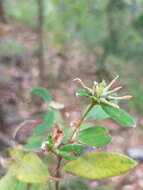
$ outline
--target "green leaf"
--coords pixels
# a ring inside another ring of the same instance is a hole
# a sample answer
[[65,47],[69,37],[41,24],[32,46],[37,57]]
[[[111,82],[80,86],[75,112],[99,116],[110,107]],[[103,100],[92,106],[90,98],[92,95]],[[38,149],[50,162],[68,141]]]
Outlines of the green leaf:
[[49,185],[45,184],[32,184],[31,188],[29,189],[32,190],[49,190],[47,186]]
[[1,177],[0,184],[0,189],[3,190],[26,190],[27,184],[17,180],[15,176],[13,176],[11,170],[9,170],[7,174],[2,178]]
[[100,105],[95,105],[97,106],[94,106],[89,114],[88,113],[87,119],[92,120],[102,120],[110,117],[102,108]]
[[39,190],[43,187],[42,186],[41,184],[32,184],[32,188],[31,186],[30,190]]
[[27,184],[23,182],[19,181],[18,186],[16,190],[27,190]]
[[88,128],[93,127],[93,123],[87,122],[85,122],[81,124],[80,129],[81,130],[87,129]]
[[30,93],[30,95],[35,95],[39,96],[43,98],[45,102],[49,104],[51,100],[51,97],[47,90],[44,88],[36,88],[32,89],[32,91]]
[[80,142],[91,146],[96,146],[98,147],[103,146],[111,142],[112,138],[108,136],[106,136],[107,129],[103,127],[95,126],[97,127],[92,126],[94,127],[91,127],[81,131],[77,137],[76,139]]
[[[111,103],[118,104],[119,101],[117,100],[110,100]],[[113,94],[110,95],[116,97],[118,96],[117,93],[113,93]]]
[[8,151],[13,160],[16,160],[18,157],[18,160],[22,160],[24,156],[25,152],[17,148],[9,148]]
[[126,112],[123,110],[111,107],[111,106],[106,105],[102,105],[103,110],[109,115],[110,115],[110,117],[119,123],[125,126],[134,127],[136,127],[136,123],[134,119]]
[[3,190],[19,190],[17,189],[18,185],[18,180],[10,173],[12,172],[8,172],[0,181],[0,189]]
[[124,155],[119,154],[115,153],[105,152],[97,152],[95,153],[90,153],[81,157],[80,157],[77,159],[68,163],[64,166],[64,170],[72,174],[74,174],[78,176],[90,179],[102,179],[117,176],[119,176],[128,172],[136,166],[136,162],[130,158]]
[[62,109],[64,108],[64,104],[59,103],[54,101],[51,101],[49,104],[50,107],[57,110]]
[[82,89],[80,89],[76,91],[76,94],[87,97],[89,97],[89,95],[86,90]]
[[41,150],[41,146],[42,142],[47,140],[48,139],[47,136],[33,136],[29,138],[28,139],[27,143],[23,148],[23,150],[28,151],[32,151],[39,152]]
[[79,144],[66,144],[68,145],[63,145],[60,149],[60,151],[70,152],[74,152],[78,154],[79,154],[84,150],[84,146]]
[[63,124],[63,120],[62,116],[60,112],[56,110],[54,110],[54,120],[58,122],[59,125],[62,125]]
[[69,154],[65,151],[59,151],[59,155],[65,159],[68,160],[75,160],[76,158],[76,157]]
[[45,114],[43,122],[41,124],[37,126],[33,133],[35,135],[40,135],[45,132],[46,132],[54,126],[54,111],[52,110],[48,110],[50,111],[46,112],[46,114]]
[[[18,179],[21,181],[28,183],[43,183],[47,181],[48,181],[48,179],[49,173],[47,168],[40,158],[35,154],[31,152],[22,152],[21,150],[17,149],[11,149],[10,152],[11,157],[13,158],[14,162],[11,168],[12,174]],[[23,157],[20,156],[23,155]],[[19,156],[18,154],[19,151]]]

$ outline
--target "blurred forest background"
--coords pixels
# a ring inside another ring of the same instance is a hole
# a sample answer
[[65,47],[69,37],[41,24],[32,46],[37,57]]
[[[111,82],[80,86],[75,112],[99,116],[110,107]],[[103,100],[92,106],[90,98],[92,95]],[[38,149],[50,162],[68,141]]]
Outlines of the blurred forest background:
[[[62,113],[68,120],[76,120],[79,116],[82,109],[82,105],[86,104],[85,99],[79,98],[75,98],[74,93],[78,86],[71,81],[78,76],[89,84],[93,80],[100,80],[104,79],[108,81],[117,75],[120,76],[119,83],[123,85],[124,89],[121,93],[127,92],[133,96],[133,99],[121,105],[136,117],[137,125],[137,129],[126,129],[117,125],[112,120],[106,120],[107,125],[109,124],[111,133],[117,136],[116,140],[108,148],[113,151],[126,152],[132,148],[143,148],[143,120],[142,116],[143,110],[143,0],[0,0],[0,98],[0,155],[5,155],[4,148],[16,142],[12,137],[13,132],[18,124],[27,119],[39,118],[41,106],[40,100],[29,100],[29,91],[34,87],[42,86],[47,88],[52,94],[56,100],[66,105]],[[138,168],[131,174],[113,179],[96,182],[94,181],[87,182],[79,178],[63,185],[63,190],[85,190],[143,190],[143,166],[141,162]],[[25,143],[27,138],[32,133],[33,126],[29,126],[19,130],[16,140],[18,143]],[[2,167],[0,173],[4,174]]]

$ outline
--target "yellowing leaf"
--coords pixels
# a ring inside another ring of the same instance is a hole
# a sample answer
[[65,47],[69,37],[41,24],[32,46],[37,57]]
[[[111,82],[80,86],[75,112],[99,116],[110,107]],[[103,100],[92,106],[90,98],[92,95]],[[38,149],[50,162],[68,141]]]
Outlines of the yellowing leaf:
[[130,158],[124,155],[119,154],[115,153],[105,152],[94,152],[96,153],[91,153],[83,156],[75,160],[68,163],[64,166],[64,170],[68,172],[76,175],[82,177],[90,179],[102,179],[117,176],[119,176],[126,173],[132,169],[136,166],[136,162]]
[[[45,165],[39,157],[35,154],[31,152],[30,153],[20,151],[21,150],[13,149],[15,150],[11,150],[10,153],[14,161],[15,161],[11,168],[12,174],[16,176],[16,178],[20,180],[21,181],[29,183],[43,183],[47,181],[49,175],[48,170]],[[23,157],[21,157],[21,153],[21,152],[23,153]],[[19,150],[19,154],[20,156],[18,156],[18,152]],[[15,153],[16,151],[16,155]]]
[[0,181],[0,190],[17,190],[18,184],[18,180],[10,173],[12,172],[8,172]]

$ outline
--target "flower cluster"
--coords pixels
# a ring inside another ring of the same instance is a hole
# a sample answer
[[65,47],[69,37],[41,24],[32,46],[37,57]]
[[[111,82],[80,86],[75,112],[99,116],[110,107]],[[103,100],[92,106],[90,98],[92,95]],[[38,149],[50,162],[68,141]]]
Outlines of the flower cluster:
[[113,100],[126,100],[131,98],[133,96],[128,95],[124,96],[117,96],[116,92],[122,88],[121,86],[117,87],[113,89],[111,89],[112,86],[118,78],[120,76],[118,76],[116,77],[107,85],[107,84],[104,80],[101,82],[94,81],[93,84],[92,88],[90,88],[87,86],[85,84],[82,80],[78,78],[74,79],[74,81],[78,82],[85,90],[88,95],[89,98],[96,103],[101,104],[106,104],[113,107],[118,108],[120,107],[117,104],[113,103]]

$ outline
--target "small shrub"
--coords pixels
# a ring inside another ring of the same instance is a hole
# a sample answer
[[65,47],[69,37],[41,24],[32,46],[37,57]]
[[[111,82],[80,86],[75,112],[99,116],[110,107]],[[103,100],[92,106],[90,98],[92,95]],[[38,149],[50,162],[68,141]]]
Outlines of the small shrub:
[[[121,100],[126,100],[132,97],[130,96],[126,96],[118,97],[117,92],[121,87],[111,89],[111,87],[118,77],[115,77],[108,86],[105,81],[99,82],[94,81],[92,88],[86,86],[82,80],[78,79],[73,80],[80,84],[83,88],[76,92],[76,95],[81,95],[88,99],[90,103],[87,109],[78,122],[72,122],[72,127],[64,128],[64,122],[58,110],[63,109],[64,105],[53,101],[51,96],[45,88],[36,88],[32,90],[30,94],[42,97],[47,105],[48,109],[43,118],[43,120],[35,129],[32,136],[28,139],[27,144],[18,149],[18,147],[9,149],[9,154],[10,152],[12,162],[6,175],[0,180],[0,189],[7,190],[15,190],[17,186],[21,190],[28,188],[30,187],[26,184],[31,184],[30,190],[38,189],[36,190],[45,189],[53,189],[60,190],[60,183],[63,179],[62,174],[63,169],[68,173],[73,174],[82,178],[99,180],[116,176],[119,176],[128,172],[136,167],[136,162],[125,155],[119,154],[115,152],[109,152],[95,151],[88,153],[84,151],[86,147],[102,147],[112,142],[112,138],[108,133],[108,128],[104,126],[94,126],[89,121],[85,122],[87,118],[98,120],[101,120],[107,118],[111,118],[121,125],[134,128],[136,124],[135,120],[127,113],[123,110],[119,108],[118,101]],[[41,157],[38,157],[40,152]],[[53,185],[55,182],[55,188]],[[54,173],[52,169],[54,168]],[[63,189],[64,185],[62,185]]]

